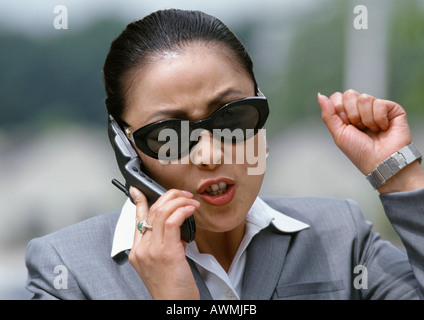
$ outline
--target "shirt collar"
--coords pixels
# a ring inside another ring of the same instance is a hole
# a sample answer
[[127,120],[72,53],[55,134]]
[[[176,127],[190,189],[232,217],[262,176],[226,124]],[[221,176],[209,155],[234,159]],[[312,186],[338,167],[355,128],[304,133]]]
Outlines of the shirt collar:
[[[291,233],[300,231],[309,227],[310,226],[296,219],[290,217],[272,208],[261,199],[257,197],[246,217],[247,221],[256,225],[261,229],[266,228],[271,222],[280,232]],[[128,198],[123,207],[115,229],[111,253],[111,257],[115,257],[119,253],[131,249],[133,244],[136,220],[136,207]]]
[[267,227],[271,222],[280,232],[290,233],[297,232],[301,230],[305,229],[309,227],[309,225],[298,220],[288,216],[274,209],[264,202],[261,198],[257,197],[247,215],[247,221],[258,225],[261,229]]
[[133,244],[134,236],[136,221],[136,207],[128,197],[121,211],[121,213],[117,223],[115,229],[111,253],[111,257],[115,257],[119,253],[123,251],[131,249]]

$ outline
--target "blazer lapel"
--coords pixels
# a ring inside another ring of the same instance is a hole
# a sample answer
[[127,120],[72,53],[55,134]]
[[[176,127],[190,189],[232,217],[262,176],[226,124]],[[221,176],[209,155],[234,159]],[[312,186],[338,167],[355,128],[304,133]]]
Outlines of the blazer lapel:
[[272,227],[268,227],[254,237],[248,247],[247,252],[246,267],[243,281],[243,285],[241,299],[246,300],[268,300],[271,298],[281,274],[291,237],[289,234],[281,234]]

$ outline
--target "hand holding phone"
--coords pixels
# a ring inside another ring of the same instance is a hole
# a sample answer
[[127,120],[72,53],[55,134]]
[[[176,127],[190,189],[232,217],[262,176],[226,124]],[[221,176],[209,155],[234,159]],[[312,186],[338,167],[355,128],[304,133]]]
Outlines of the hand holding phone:
[[[141,161],[125,134],[116,121],[113,116],[109,115],[108,124],[108,133],[110,141],[115,152],[115,154],[120,170],[126,181],[125,186],[115,179],[112,180],[112,183],[129,197],[134,204],[134,202],[129,192],[130,185],[139,189],[146,197],[150,206],[161,196],[166,192],[166,189],[161,186],[144,173],[142,169]],[[181,226],[181,239],[188,243],[194,240],[196,228],[193,216],[189,216]]]

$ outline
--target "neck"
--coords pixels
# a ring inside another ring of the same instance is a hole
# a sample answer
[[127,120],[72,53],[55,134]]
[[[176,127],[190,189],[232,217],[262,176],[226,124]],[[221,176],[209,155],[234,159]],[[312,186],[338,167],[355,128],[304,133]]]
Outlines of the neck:
[[227,273],[229,269],[237,251],[243,238],[245,230],[245,222],[232,230],[227,232],[213,232],[202,229],[196,230],[196,244],[198,248],[200,253],[207,253],[213,255],[218,262],[223,268]]

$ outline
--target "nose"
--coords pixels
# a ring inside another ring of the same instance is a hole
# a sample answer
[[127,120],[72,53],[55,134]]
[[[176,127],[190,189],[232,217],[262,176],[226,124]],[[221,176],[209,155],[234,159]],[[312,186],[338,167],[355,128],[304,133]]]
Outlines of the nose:
[[221,141],[213,137],[212,133],[208,130],[204,130],[200,133],[198,142],[193,148],[190,153],[190,159],[192,163],[202,169],[213,170],[222,163],[223,152],[222,151],[222,145]]

